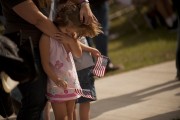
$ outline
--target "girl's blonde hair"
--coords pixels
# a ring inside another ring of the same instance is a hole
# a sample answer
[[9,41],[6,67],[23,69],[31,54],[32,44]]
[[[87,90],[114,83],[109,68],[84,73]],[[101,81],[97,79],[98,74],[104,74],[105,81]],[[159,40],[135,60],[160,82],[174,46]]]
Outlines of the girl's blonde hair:
[[53,21],[56,26],[65,27],[69,25],[73,25],[75,28],[76,26],[78,31],[76,31],[80,37],[83,36],[93,37],[101,33],[103,33],[101,29],[101,28],[100,24],[96,21],[95,21],[92,23],[88,25],[84,24],[80,21],[80,8],[78,6],[74,5],[70,4],[72,5],[66,5],[60,8],[62,9],[58,10],[57,10],[54,20],[55,21]]

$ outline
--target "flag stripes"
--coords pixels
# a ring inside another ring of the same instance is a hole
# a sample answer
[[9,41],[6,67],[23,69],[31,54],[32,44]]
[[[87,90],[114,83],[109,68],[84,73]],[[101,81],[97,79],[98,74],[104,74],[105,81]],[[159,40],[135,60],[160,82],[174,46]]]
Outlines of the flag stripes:
[[93,70],[93,74],[98,77],[103,77],[105,73],[106,68],[108,60],[108,57],[100,55],[102,56],[98,57],[98,58],[96,62],[95,66]]
[[91,92],[90,90],[86,89],[75,89],[75,92],[79,95],[86,98],[94,99],[96,99],[92,97]]
[[[93,98],[91,93],[92,92],[88,89],[74,88],[67,88],[69,89],[73,90],[72,89],[76,92],[75,93],[83,97],[88,98],[95,100],[94,96]],[[59,87],[57,86],[52,86],[55,87]]]

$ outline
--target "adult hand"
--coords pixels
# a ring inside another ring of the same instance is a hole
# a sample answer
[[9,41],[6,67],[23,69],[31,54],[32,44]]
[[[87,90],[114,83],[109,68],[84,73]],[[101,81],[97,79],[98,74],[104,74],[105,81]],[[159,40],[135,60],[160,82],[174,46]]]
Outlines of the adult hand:
[[75,33],[70,34],[66,33],[59,32],[59,33],[54,34],[54,36],[52,38],[56,40],[59,40],[57,41],[63,44],[72,44],[74,43],[72,42],[77,40],[76,35]]
[[80,19],[82,23],[83,21],[83,23],[88,25],[94,21],[97,21],[96,17],[95,17],[90,8],[89,3],[85,2],[81,4],[80,15]]

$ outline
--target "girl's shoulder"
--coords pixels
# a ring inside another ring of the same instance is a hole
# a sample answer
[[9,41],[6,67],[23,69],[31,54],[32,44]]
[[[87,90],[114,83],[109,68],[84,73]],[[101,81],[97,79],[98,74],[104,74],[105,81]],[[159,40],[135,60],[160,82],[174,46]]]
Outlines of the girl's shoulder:
[[50,37],[44,34],[43,34],[40,39],[39,43],[40,47],[49,45],[50,43]]
[[49,42],[50,38],[50,37],[45,34],[42,34],[40,40],[40,44],[45,42]]

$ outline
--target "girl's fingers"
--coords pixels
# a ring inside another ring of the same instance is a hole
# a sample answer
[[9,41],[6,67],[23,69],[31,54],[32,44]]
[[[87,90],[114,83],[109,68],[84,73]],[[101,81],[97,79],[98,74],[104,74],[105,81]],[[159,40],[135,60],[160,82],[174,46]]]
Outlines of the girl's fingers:
[[63,89],[67,89],[67,84],[65,84],[61,87],[63,87]]
[[63,80],[58,80],[60,81],[56,81],[58,82],[56,83],[58,87],[62,87],[63,89],[67,89],[67,82]]
[[64,87],[62,88],[67,89],[67,83],[68,82],[64,81]]

